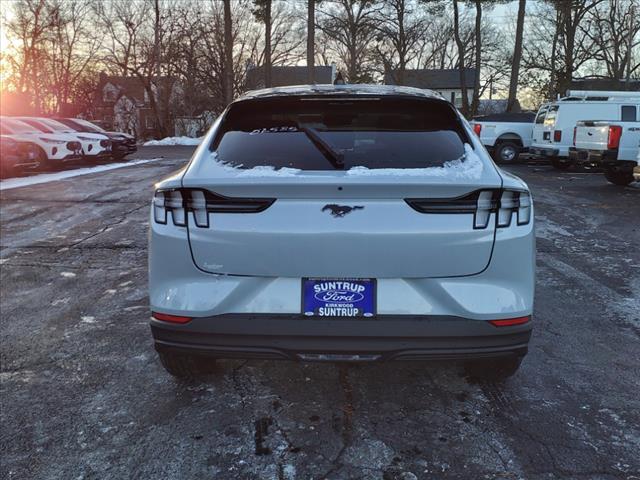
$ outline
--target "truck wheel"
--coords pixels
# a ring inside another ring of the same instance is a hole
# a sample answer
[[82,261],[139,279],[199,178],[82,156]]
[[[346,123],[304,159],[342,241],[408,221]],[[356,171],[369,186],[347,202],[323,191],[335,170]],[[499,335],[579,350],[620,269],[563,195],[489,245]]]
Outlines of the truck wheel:
[[489,380],[504,380],[514,375],[518,370],[523,360],[523,356],[517,356],[513,356],[496,359],[471,361],[465,363],[465,370],[466,374],[473,378]]
[[566,170],[570,168],[573,164],[571,160],[558,157],[551,157],[551,163],[554,168],[558,170]]
[[633,182],[634,180],[632,171],[615,171],[609,168],[605,170],[604,174],[606,178],[610,183],[621,186],[626,186]]
[[159,351],[158,355],[162,365],[168,373],[175,377],[183,379],[192,379],[202,375],[213,373],[215,366],[215,359],[208,358],[190,355]]
[[511,142],[502,142],[495,148],[493,157],[496,162],[501,163],[515,163],[518,159],[520,151],[520,146],[515,143]]

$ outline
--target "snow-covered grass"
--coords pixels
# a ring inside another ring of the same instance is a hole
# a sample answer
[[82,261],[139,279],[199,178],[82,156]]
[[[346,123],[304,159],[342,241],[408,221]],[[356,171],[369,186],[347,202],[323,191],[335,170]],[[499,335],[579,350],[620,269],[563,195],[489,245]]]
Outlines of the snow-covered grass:
[[178,145],[189,146],[197,146],[201,142],[203,137],[195,138],[183,136],[179,137],[167,137],[163,139],[159,140],[151,140],[144,143],[143,146],[174,146]]
[[7,179],[0,182],[0,191],[12,189],[67,179],[79,176],[127,167],[151,162],[163,159],[161,158],[154,158],[152,159],[143,159],[126,162],[103,165],[92,167],[82,168],[52,173],[40,174],[28,177]]

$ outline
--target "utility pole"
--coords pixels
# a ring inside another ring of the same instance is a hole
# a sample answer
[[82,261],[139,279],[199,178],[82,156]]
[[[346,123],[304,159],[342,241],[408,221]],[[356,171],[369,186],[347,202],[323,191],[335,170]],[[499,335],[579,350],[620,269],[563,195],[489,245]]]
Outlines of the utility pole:
[[230,103],[233,99],[233,81],[234,77],[233,66],[233,43],[232,28],[231,7],[230,0],[224,0],[224,55],[225,59],[224,64],[224,81],[225,99],[226,103]]

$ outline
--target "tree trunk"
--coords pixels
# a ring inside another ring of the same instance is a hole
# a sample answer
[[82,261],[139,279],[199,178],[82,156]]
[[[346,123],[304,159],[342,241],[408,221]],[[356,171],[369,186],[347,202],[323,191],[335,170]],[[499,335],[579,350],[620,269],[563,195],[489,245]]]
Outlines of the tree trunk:
[[508,101],[506,111],[509,112],[513,111],[517,98],[517,90],[519,75],[519,71],[522,54],[522,47],[524,24],[526,5],[526,0],[519,0],[519,4],[514,52],[512,60],[511,76],[510,80]]
[[482,39],[481,35],[482,9],[481,0],[475,0],[476,13],[475,24],[475,74],[474,87],[472,99],[471,112],[472,116],[476,114],[479,106],[480,84]]
[[560,31],[560,11],[558,8],[556,11],[556,25],[555,23],[556,30],[552,42],[550,73],[548,99],[553,100],[556,94],[555,81],[556,59],[557,47]]
[[234,77],[233,68],[233,46],[232,25],[230,0],[224,0],[224,83],[224,94],[226,103],[231,103],[233,100],[233,81]]
[[397,5],[397,13],[399,30],[398,33],[398,45],[399,63],[397,84],[401,85],[405,85],[405,74],[407,61],[406,60],[406,36],[404,27],[405,7],[404,0]]
[[464,68],[464,47],[460,38],[459,21],[458,0],[454,0],[454,35],[456,44],[458,49],[459,65],[460,78],[462,98],[462,111],[463,115],[467,116],[469,112],[469,106],[467,94],[465,69]]
[[271,73],[271,32],[272,28],[271,7],[271,0],[266,0],[265,5],[265,62],[264,67],[265,87],[269,88],[272,86]]
[[308,0],[307,25],[307,56],[308,78],[308,84],[315,84],[315,0]]

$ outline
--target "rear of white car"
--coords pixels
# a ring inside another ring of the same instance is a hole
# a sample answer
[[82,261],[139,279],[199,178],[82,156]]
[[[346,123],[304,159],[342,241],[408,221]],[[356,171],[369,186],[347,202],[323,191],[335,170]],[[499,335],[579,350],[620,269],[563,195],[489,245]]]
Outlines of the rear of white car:
[[525,183],[496,169],[466,122],[448,102],[423,90],[359,85],[276,89],[254,92],[234,102],[212,127],[186,169],[157,184],[151,216],[149,271],[153,337],[164,366],[175,375],[188,375],[203,370],[212,358],[261,358],[302,360],[357,361],[439,359],[492,359],[494,372],[514,373],[526,351],[531,329],[534,282],[533,206]]

